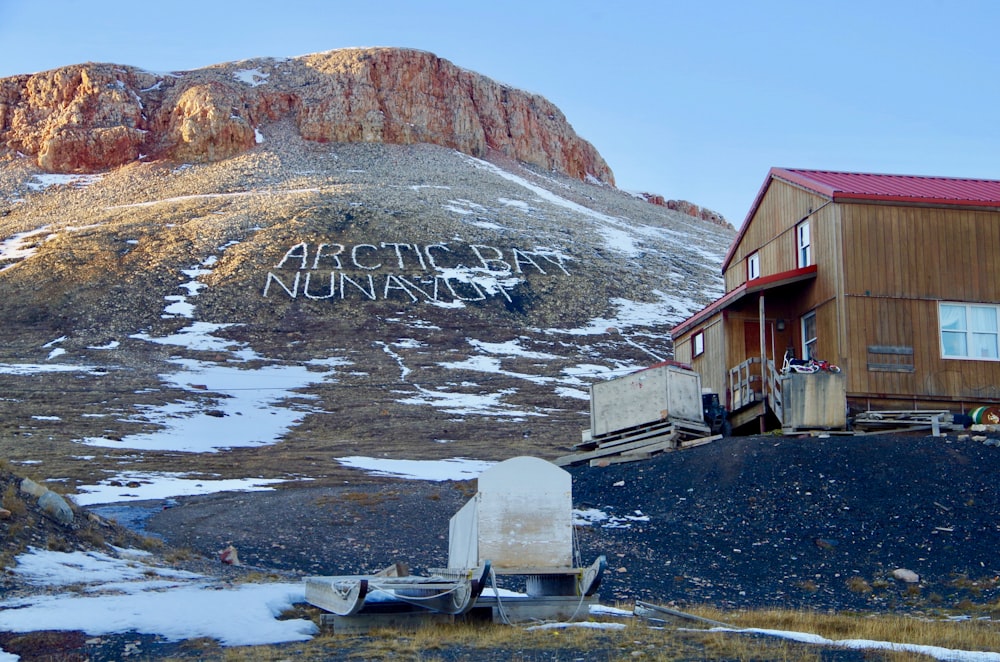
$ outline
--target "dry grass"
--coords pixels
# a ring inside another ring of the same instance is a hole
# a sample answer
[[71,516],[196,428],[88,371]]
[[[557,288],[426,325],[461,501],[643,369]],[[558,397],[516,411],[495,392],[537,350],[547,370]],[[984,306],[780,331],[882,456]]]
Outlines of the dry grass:
[[91,522],[88,526],[81,528],[77,535],[84,542],[95,548],[100,548],[104,546],[106,542],[104,534],[100,527]]
[[[700,615],[744,628],[750,627],[814,633],[832,640],[860,639],[942,647],[950,649],[1000,651],[1000,628],[994,620],[978,620],[954,621],[893,614],[880,614],[862,615],[846,613],[830,613],[787,610],[759,610],[728,613],[707,608],[696,611]],[[901,659],[923,659],[921,656]]]
[[194,551],[186,547],[180,547],[176,548],[171,548],[166,551],[163,558],[169,563],[176,563],[190,560],[199,556]]
[[464,481],[454,481],[452,485],[454,489],[467,499],[472,498],[477,492],[477,481],[473,480],[466,480]]
[[11,512],[12,516],[17,517],[24,516],[27,512],[27,506],[25,502],[19,495],[17,486],[12,481],[7,487],[4,492],[0,505]]
[[398,500],[400,496],[398,491],[392,490],[383,490],[378,492],[368,491],[355,491],[344,493],[337,498],[344,502],[363,507],[370,507],[381,504],[387,501],[393,501]]
[[[570,659],[621,661],[679,662],[685,660],[819,662],[821,648],[775,638],[702,630],[683,620],[656,629],[640,619],[617,620],[626,624],[624,630],[577,628],[539,630],[485,623],[468,623],[428,627],[416,630],[378,629],[367,635],[338,635],[327,630],[307,642],[277,646],[244,647],[220,650],[209,642],[185,643],[185,648],[197,647],[201,659],[277,661],[286,659],[313,660],[336,659],[422,661],[466,659],[495,660]],[[782,610],[726,612],[707,607],[694,609],[690,612],[737,627],[813,633],[831,640],[861,639],[943,647],[958,650],[1000,650],[1000,629],[994,621],[945,621],[894,615],[861,615]],[[893,662],[922,662],[931,658],[914,653],[879,651],[865,657]],[[285,616],[319,621],[319,612],[312,608],[299,608]]]
[[804,580],[797,583],[796,586],[803,591],[810,593],[816,593],[819,589],[819,587],[815,581],[811,580]]
[[68,542],[64,536],[51,534],[47,537],[46,544],[46,549],[59,552],[69,552],[73,551],[72,545]]

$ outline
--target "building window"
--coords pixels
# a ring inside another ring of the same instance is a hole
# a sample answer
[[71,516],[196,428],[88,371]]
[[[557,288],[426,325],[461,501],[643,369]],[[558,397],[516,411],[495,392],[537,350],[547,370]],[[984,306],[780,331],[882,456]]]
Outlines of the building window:
[[760,277],[760,267],[759,252],[755,252],[747,258],[747,280],[753,280]]
[[997,321],[1000,316],[1000,306],[953,303],[940,303],[939,314],[942,356],[946,358],[984,360],[1000,360],[1000,326]]
[[811,247],[810,226],[809,221],[804,221],[796,226],[797,258],[797,266],[801,268],[809,266],[813,264]]
[[817,341],[816,316],[816,312],[810,312],[801,318],[802,345],[803,349],[803,358],[807,359],[816,358],[814,354]]
[[704,331],[699,331],[692,336],[692,353],[693,357],[697,357],[704,353]]

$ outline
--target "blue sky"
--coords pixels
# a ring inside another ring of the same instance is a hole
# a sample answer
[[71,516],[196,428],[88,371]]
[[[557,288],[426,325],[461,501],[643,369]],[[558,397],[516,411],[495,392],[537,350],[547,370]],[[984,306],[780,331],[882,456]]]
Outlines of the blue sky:
[[610,3],[585,0],[477,1],[325,0],[127,2],[116,0],[0,0],[0,77],[89,61],[116,62],[158,71],[183,70],[259,56],[285,57],[355,46],[392,46],[420,48],[509,85],[543,95],[560,107],[579,134],[594,144],[610,165],[622,190],[655,192],[715,209],[739,227],[771,166],[1000,179],[1000,130],[997,123],[1000,50],[995,32],[1000,22],[1000,2],[989,0],[853,0],[817,2],[798,0],[664,0]]

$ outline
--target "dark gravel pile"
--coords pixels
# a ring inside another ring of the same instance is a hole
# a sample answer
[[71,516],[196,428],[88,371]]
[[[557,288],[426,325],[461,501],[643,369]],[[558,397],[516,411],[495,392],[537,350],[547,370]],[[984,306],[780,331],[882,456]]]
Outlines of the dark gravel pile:
[[[974,441],[884,434],[866,437],[796,438],[765,436],[734,438],[640,462],[600,468],[572,467],[575,507],[605,512],[609,519],[577,529],[584,563],[606,554],[610,565],[600,592],[603,602],[633,599],[724,607],[786,606],[846,610],[886,610],[960,606],[965,599],[981,605],[1000,599],[1000,450]],[[157,514],[147,524],[170,543],[210,554],[232,543],[246,564],[297,574],[350,574],[373,571],[401,559],[417,573],[446,564],[448,520],[474,491],[474,483],[390,482],[197,497]],[[920,575],[917,585],[899,581],[891,575],[901,567]]]
[[[728,439],[644,462],[598,469],[574,468],[574,502],[580,506],[592,505],[620,518],[641,511],[650,521],[632,521],[629,528],[593,528],[580,537],[585,556],[603,552],[613,561],[601,596],[610,599],[650,599],[731,607],[790,606],[822,609],[883,610],[997,601],[1000,578],[1000,449],[969,440],[887,435],[861,437],[803,438],[756,437]],[[919,574],[919,584],[907,584],[891,577],[901,567]]]

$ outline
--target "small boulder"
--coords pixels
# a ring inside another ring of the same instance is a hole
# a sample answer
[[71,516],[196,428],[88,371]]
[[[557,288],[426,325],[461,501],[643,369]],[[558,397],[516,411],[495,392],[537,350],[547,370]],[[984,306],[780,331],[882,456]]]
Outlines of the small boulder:
[[826,538],[818,538],[814,540],[814,544],[819,548],[825,550],[831,550],[837,547],[838,541],[834,539]]
[[63,497],[56,493],[51,491],[46,491],[38,500],[38,504],[44,514],[59,523],[64,525],[68,525],[72,523],[74,518],[74,513],[68,503]]
[[29,495],[39,499],[44,494],[49,491],[48,488],[28,478],[25,478],[21,481],[20,488],[21,493]]
[[920,580],[919,575],[911,570],[903,568],[898,568],[893,571],[892,576],[897,580],[906,583],[919,583]]

